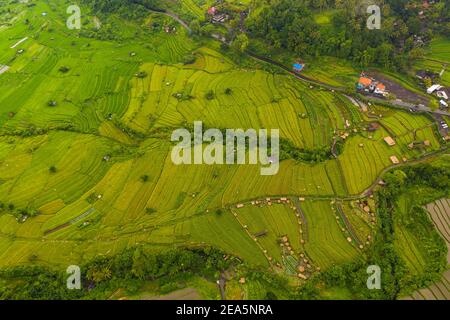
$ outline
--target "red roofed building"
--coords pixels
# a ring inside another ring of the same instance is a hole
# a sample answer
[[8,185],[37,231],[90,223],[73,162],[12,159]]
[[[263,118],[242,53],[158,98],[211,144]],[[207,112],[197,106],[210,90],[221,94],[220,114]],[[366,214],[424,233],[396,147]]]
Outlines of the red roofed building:
[[372,80],[370,78],[364,77],[360,77],[359,81],[358,82],[358,87],[361,88],[365,88],[369,87],[372,83]]
[[377,95],[385,96],[389,93],[386,90],[386,86],[382,83],[362,73],[358,81],[357,85],[357,89],[361,91],[364,91],[368,93],[373,93]]
[[214,7],[210,7],[212,8],[209,8],[207,12],[208,12],[209,15],[215,15],[215,14],[217,11],[218,10]]

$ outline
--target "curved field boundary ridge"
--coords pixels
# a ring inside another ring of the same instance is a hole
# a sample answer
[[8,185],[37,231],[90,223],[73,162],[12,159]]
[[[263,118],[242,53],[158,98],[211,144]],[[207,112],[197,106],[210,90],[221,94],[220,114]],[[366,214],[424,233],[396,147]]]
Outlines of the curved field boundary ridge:
[[9,48],[13,49],[20,45],[22,43],[26,41],[27,39],[28,41],[28,37],[26,37],[20,40],[12,46]]
[[[447,264],[450,264],[450,199],[441,199],[429,204],[425,208],[428,212],[430,218],[440,234],[441,234],[445,241],[448,249],[447,256]],[[450,268],[444,274],[440,281],[426,288],[424,288],[414,292],[411,296],[404,298],[407,300],[450,300]]]
[[82,214],[80,215],[68,222],[51,229],[44,232],[44,235],[47,235],[63,229],[69,226],[78,222],[86,217],[95,211],[95,208],[90,208]]

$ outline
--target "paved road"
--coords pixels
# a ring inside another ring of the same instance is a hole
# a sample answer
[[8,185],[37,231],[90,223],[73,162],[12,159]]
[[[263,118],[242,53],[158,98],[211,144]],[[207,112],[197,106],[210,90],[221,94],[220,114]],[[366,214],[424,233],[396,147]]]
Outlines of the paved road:
[[[262,57],[251,52],[248,52],[249,55],[255,59],[274,65],[281,68],[294,76],[299,79],[308,83],[321,86],[326,88],[332,90],[339,92],[345,92],[345,89],[341,87],[336,87],[307,77],[301,74],[295,72],[286,66],[281,63],[266,57]],[[387,100],[375,97],[367,97],[367,101],[376,101],[380,102],[384,104],[388,104],[407,110],[414,109],[418,112],[426,112],[432,114],[436,114],[442,116],[446,116],[450,117],[450,112],[438,109],[439,110],[433,110],[423,105],[417,105],[399,100]],[[348,98],[351,97],[347,95]]]
[[437,115],[450,117],[450,112],[441,109],[433,110],[430,108],[426,106],[422,105],[418,105],[402,101],[403,100],[387,100],[375,97],[367,97],[368,102],[369,101],[377,101],[381,103],[388,104],[407,110],[413,109],[418,112],[424,112]]

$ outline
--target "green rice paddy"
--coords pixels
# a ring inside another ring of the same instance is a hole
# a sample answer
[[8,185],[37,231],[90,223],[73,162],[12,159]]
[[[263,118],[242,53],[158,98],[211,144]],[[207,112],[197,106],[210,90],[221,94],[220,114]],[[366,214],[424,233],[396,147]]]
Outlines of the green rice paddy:
[[[269,73],[259,69],[244,68],[216,49],[196,42],[179,25],[172,34],[162,31],[162,25],[175,22],[153,12],[144,26],[138,26],[117,19],[120,26],[117,38],[100,40],[83,31],[70,31],[64,27],[65,11],[59,1],[38,1],[31,8],[23,4],[9,4],[12,13],[1,17],[5,23],[0,28],[0,64],[11,67],[0,76],[0,200],[5,206],[0,212],[0,267],[30,263],[31,257],[39,263],[64,268],[99,255],[113,254],[129,246],[145,243],[161,249],[177,246],[213,245],[239,257],[251,265],[281,266],[286,254],[280,247],[279,239],[286,235],[292,245],[292,257],[305,254],[314,266],[325,269],[339,263],[358,259],[363,251],[347,239],[348,231],[336,217],[335,206],[330,200],[357,197],[370,188],[384,170],[392,165],[390,156],[412,160],[439,149],[441,145],[429,118],[376,107],[385,115],[377,120],[382,125],[378,131],[369,134],[365,126],[374,119],[363,113],[342,95],[309,86],[287,75]],[[318,163],[297,162],[291,159],[281,162],[279,174],[272,176],[261,176],[257,165],[197,166],[175,166],[171,160],[171,131],[200,120],[209,128],[280,129],[281,137],[306,150],[322,147],[329,148],[337,136],[347,132],[342,151],[337,157]],[[372,230],[367,217],[346,203],[343,207],[358,236],[367,236]],[[331,77],[317,66],[311,68],[318,80],[336,85],[355,76],[348,65],[338,65],[340,72]],[[41,213],[22,222],[13,213],[16,208],[33,208]],[[268,198],[291,198],[291,203],[255,206],[249,202]],[[182,1],[193,16],[202,16],[203,10],[193,1]],[[429,140],[429,148],[409,149],[408,143]],[[306,197],[300,205],[305,217],[297,216],[293,198]],[[382,139],[390,134],[398,143],[390,148]],[[92,17],[86,12],[86,29],[92,32]],[[159,29],[150,28],[155,20],[161,24]],[[10,47],[25,37],[29,37],[15,48]],[[205,97],[210,90],[215,94],[213,100]],[[186,63],[186,55],[193,55],[195,59]],[[245,203],[244,209],[235,208],[238,203]],[[441,49],[436,55],[446,58]],[[299,225],[302,217],[308,222]]]

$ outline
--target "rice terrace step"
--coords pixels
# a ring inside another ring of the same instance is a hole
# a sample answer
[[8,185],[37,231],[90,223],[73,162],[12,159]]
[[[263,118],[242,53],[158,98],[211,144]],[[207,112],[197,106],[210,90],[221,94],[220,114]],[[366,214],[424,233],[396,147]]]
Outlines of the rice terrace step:
[[[118,1],[0,0],[0,300],[159,300],[155,308],[174,313],[160,300],[180,300],[189,308],[188,300],[211,300],[229,307],[230,312],[263,317],[253,300],[285,312],[278,300],[294,300],[296,310],[304,310],[300,300],[449,300],[450,214],[449,92],[450,80],[450,1],[440,0],[335,1],[257,0],[122,0]],[[245,310],[232,301],[250,299]]]

